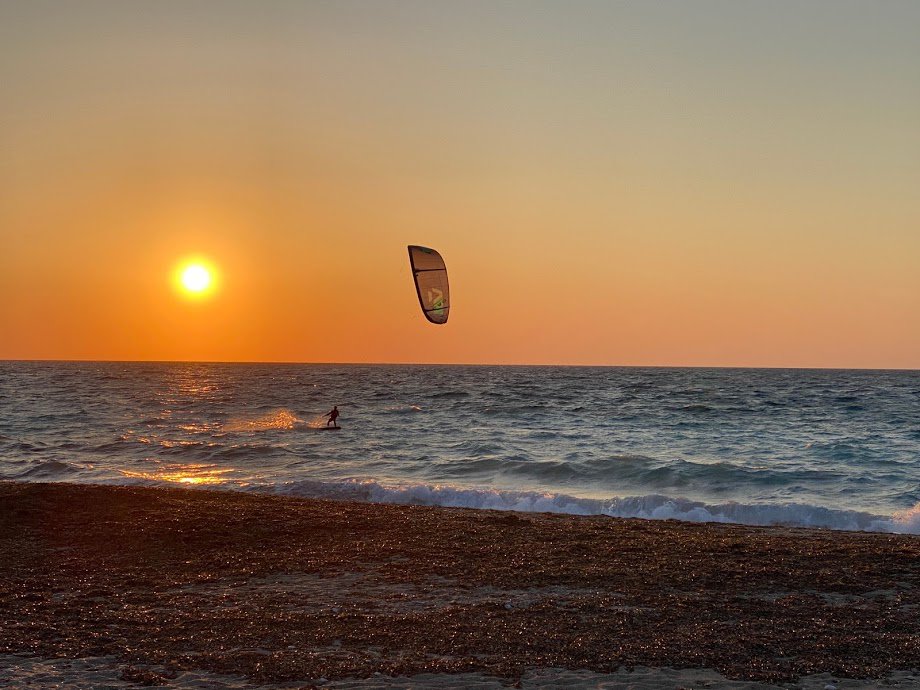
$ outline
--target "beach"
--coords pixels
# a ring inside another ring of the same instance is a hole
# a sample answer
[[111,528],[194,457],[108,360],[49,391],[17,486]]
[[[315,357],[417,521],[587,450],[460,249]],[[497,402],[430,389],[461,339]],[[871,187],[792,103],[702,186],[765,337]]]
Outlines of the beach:
[[0,486],[0,666],[20,686],[54,659],[101,659],[124,685],[141,683],[196,687],[190,678],[217,677],[276,687],[396,687],[388,679],[428,678],[430,685],[495,683],[548,688],[565,680],[573,686],[598,687],[605,677],[616,687],[676,687],[691,681],[701,687],[750,687],[793,682],[866,688],[882,682],[910,688],[919,667],[920,541],[916,536],[820,530],[359,503],[207,490],[4,482]]

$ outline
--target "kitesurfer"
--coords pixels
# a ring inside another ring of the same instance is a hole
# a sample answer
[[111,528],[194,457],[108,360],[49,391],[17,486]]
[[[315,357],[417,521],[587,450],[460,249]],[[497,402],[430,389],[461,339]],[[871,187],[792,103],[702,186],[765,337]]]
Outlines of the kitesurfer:
[[334,406],[330,413],[325,414],[329,419],[327,422],[327,428],[331,424],[336,427],[338,426],[336,421],[339,415],[339,410],[338,412],[337,406]]

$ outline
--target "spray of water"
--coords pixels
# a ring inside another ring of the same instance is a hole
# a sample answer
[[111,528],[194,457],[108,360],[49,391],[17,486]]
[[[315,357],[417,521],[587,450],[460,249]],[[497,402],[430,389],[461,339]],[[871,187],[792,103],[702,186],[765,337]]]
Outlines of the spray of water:
[[291,411],[287,409],[281,409],[256,417],[245,417],[232,419],[222,426],[222,432],[254,432],[270,430],[289,430],[303,424],[312,425],[312,421],[308,423],[300,419]]

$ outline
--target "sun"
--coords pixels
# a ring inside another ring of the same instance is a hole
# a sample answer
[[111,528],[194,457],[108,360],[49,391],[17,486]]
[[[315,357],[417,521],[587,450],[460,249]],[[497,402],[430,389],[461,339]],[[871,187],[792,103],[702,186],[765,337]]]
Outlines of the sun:
[[215,283],[215,272],[212,266],[207,262],[199,260],[192,260],[181,263],[176,271],[176,284],[180,291],[187,296],[199,298],[205,296],[213,291]]
[[211,276],[207,268],[199,264],[192,264],[185,268],[182,274],[182,283],[185,289],[194,293],[199,293],[207,289],[211,283]]

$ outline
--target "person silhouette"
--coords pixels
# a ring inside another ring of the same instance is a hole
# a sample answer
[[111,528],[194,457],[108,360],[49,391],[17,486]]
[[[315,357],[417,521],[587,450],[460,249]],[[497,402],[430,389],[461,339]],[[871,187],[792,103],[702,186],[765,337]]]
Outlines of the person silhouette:
[[327,422],[327,428],[331,423],[334,427],[338,427],[338,426],[336,421],[339,415],[339,411],[335,405],[329,414],[328,412],[325,416],[329,417],[329,420]]

